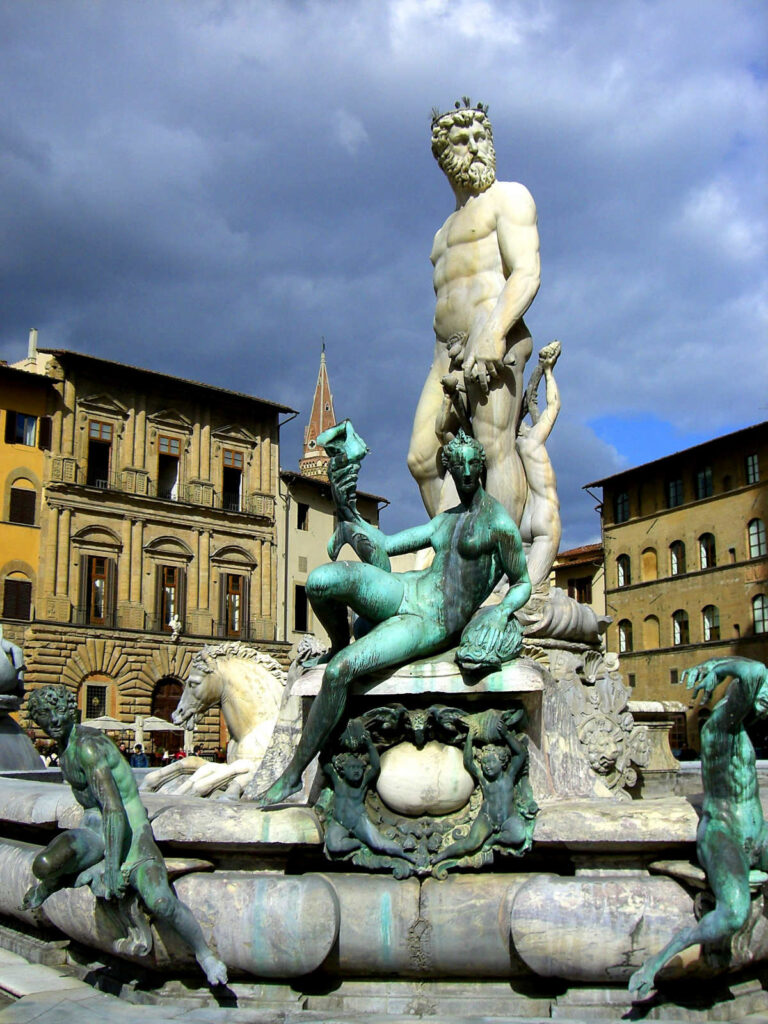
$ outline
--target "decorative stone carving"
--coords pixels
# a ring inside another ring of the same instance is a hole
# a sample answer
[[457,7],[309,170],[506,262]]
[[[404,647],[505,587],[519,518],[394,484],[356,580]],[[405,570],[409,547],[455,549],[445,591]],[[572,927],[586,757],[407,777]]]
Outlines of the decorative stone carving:
[[571,652],[552,650],[550,654],[550,666],[559,683],[559,694],[569,709],[576,727],[578,738],[586,754],[590,769],[613,795],[629,798],[624,789],[635,784],[637,777],[634,765],[642,766],[647,763],[650,750],[646,730],[635,727],[633,718],[628,709],[629,692],[622,682],[616,655],[592,651],[576,654]]
[[[537,809],[527,777],[528,755],[526,738],[515,732],[526,722],[523,707],[517,703],[503,711],[485,711],[474,714],[439,705],[408,711],[401,704],[375,709],[351,723],[340,737],[341,754],[325,753],[323,764],[329,768],[333,791],[323,792],[317,808],[326,821],[326,852],[332,859],[345,858],[365,867],[391,869],[396,877],[433,873],[440,878],[456,866],[479,866],[492,863],[495,851],[520,855],[530,848]],[[335,800],[340,794],[344,809],[350,805],[349,786],[356,783],[356,831],[347,819],[341,823],[350,835],[340,836]],[[350,748],[355,749],[354,779],[339,779],[340,767],[333,758],[346,758]],[[379,758],[374,741],[385,749],[379,766]],[[367,769],[359,752],[363,749],[368,759]],[[364,793],[376,781],[376,792]]]

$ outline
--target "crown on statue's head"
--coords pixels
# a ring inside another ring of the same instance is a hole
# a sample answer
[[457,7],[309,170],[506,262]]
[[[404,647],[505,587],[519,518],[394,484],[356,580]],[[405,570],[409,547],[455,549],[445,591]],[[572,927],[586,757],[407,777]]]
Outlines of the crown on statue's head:
[[433,126],[443,118],[454,115],[454,112],[458,110],[465,110],[487,118],[489,108],[488,104],[484,104],[479,102],[473,105],[469,97],[465,96],[454,103],[454,109],[441,113],[438,108],[432,108],[432,119],[431,123]]

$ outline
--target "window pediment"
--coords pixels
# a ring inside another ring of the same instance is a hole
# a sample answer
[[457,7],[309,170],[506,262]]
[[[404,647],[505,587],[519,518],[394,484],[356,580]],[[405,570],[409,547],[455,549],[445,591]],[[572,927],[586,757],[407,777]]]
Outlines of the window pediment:
[[162,427],[166,427],[187,433],[191,433],[193,428],[192,421],[184,415],[176,410],[172,409],[163,409],[152,413],[147,418],[149,422],[155,426]]
[[225,545],[211,555],[211,562],[218,566],[238,567],[252,569],[257,566],[257,561],[253,555],[238,545]]
[[79,411],[91,415],[103,415],[127,419],[129,413],[127,407],[108,394],[104,393],[100,394],[93,394],[82,397],[78,401],[78,405]]
[[251,447],[256,447],[259,443],[259,438],[242,426],[237,424],[230,424],[218,428],[212,431],[212,436],[222,442],[233,442],[247,445]]
[[194,556],[192,550],[185,542],[178,538],[168,535],[156,538],[144,544],[144,552],[154,558],[161,558],[182,559],[189,562]]
[[116,533],[110,529],[106,527],[98,525],[94,525],[85,527],[72,536],[71,541],[72,545],[78,545],[94,547],[108,548],[112,550],[122,548],[122,542]]

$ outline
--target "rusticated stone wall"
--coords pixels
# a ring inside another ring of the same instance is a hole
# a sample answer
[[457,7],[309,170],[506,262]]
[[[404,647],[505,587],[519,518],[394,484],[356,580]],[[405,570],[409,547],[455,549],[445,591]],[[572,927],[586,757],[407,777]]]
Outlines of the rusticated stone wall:
[[[150,715],[154,687],[163,678],[171,677],[184,684],[194,654],[212,640],[182,637],[175,644],[165,635],[142,632],[80,628],[71,625],[33,624],[27,629],[24,640],[25,666],[25,685],[27,692],[40,685],[65,684],[80,695],[81,687],[90,680],[111,687],[107,713],[131,726],[136,715]],[[206,714],[195,731],[195,742],[201,744],[205,750],[213,750],[220,745],[220,713],[217,707]],[[289,664],[290,644],[265,642],[252,645],[272,656],[286,669]],[[23,727],[31,726],[22,707],[20,718]]]

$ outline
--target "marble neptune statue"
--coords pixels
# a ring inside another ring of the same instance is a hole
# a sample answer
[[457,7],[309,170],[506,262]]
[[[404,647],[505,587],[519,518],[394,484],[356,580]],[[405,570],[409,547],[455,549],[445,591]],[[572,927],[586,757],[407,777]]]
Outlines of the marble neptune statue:
[[416,409],[407,463],[419,486],[426,510],[432,517],[455,501],[454,490],[439,457],[442,440],[436,429],[444,403],[446,385],[463,391],[471,431],[485,449],[487,468],[486,490],[501,502],[517,525],[521,522],[528,488],[524,466],[514,442],[522,413],[524,368],[532,350],[532,338],[523,318],[540,288],[540,265],[536,207],[528,190],[519,183],[496,181],[492,127],[482,103],[473,108],[465,98],[465,106],[437,116],[432,121],[432,151],[455,193],[456,207],[435,236],[431,256],[436,303],[434,320],[435,344],[433,362]]
[[[262,807],[278,803],[300,789],[303,771],[326,742],[344,713],[348,691],[354,681],[370,673],[436,653],[459,643],[457,658],[477,668],[485,657],[487,665],[510,659],[519,646],[521,630],[513,614],[527,602],[531,588],[518,528],[504,507],[482,487],[485,454],[480,443],[460,432],[441,454],[458,494],[458,504],[436,516],[428,523],[388,537],[359,516],[352,498],[358,466],[341,452],[330,459],[329,474],[340,523],[328,549],[335,560],[344,543],[350,543],[365,562],[335,561],[312,570],[306,590],[315,613],[326,629],[332,643],[319,694],[314,702],[293,757],[282,776],[256,800]],[[434,549],[434,559],[427,568],[403,573],[389,572],[389,556],[429,548]],[[511,585],[501,602],[475,614],[505,573]],[[348,606],[367,623],[368,631],[350,643]],[[347,443],[359,451],[360,440],[349,427]]]

